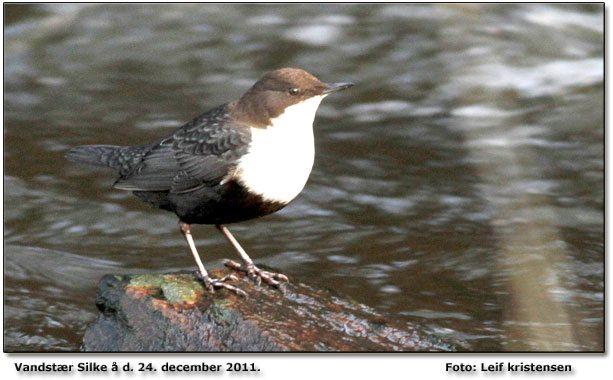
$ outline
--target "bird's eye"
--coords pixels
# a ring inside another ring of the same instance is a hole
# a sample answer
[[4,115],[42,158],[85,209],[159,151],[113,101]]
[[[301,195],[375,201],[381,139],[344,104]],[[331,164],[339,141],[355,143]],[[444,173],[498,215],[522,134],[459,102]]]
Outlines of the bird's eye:
[[300,93],[300,89],[298,88],[293,87],[288,89],[288,93],[293,96],[299,95]]

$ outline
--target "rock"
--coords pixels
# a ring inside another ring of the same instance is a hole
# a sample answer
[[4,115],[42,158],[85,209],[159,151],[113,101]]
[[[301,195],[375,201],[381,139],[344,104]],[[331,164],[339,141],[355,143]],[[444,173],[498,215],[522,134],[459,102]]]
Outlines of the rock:
[[[82,348],[85,351],[354,351],[451,351],[455,348],[407,323],[394,323],[371,308],[350,299],[338,296],[332,291],[293,282],[287,284],[284,295],[278,290],[266,285],[256,286],[244,275],[237,284],[250,295],[246,299],[226,290],[218,290],[213,294],[205,290],[192,274],[184,273],[154,275],[106,275],[100,280],[96,301],[101,316],[86,331]],[[221,277],[230,273],[224,269],[212,272],[214,277]]]

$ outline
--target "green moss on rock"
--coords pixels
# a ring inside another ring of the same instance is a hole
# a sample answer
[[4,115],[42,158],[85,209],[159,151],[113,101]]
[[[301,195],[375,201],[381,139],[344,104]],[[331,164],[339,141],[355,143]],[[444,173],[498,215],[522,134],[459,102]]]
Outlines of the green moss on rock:
[[204,292],[204,288],[200,282],[194,279],[193,275],[187,274],[157,275],[145,274],[143,275],[136,275],[131,277],[128,287],[141,287],[148,288],[154,293],[160,293],[168,302],[173,304],[194,301],[200,294]]

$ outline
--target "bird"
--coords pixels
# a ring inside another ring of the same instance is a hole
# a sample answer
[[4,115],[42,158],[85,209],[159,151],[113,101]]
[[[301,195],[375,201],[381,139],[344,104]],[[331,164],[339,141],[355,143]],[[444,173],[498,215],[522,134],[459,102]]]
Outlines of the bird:
[[303,189],[312,170],[315,154],[313,124],[316,112],[321,102],[326,96],[353,86],[351,82],[324,83],[308,72],[298,68],[282,68],[267,72],[250,88],[236,100],[218,106],[196,117],[168,135],[153,142],[135,146],[103,145],[82,145],[71,148],[64,156],[68,161],[112,168],[117,178],[113,188],[130,191],[141,200],[153,207],[172,212],[179,218],[179,227],[190,249],[198,268],[196,274],[208,291],[224,288],[241,295],[247,295],[243,290],[229,283],[238,279],[234,274],[220,278],[211,277],[203,265],[192,236],[191,224],[215,225],[241,257],[243,264],[227,259],[224,264],[232,269],[244,272],[259,286],[262,281],[277,288],[289,281],[286,275],[259,269],[225,225],[261,217],[279,211],[293,201]]

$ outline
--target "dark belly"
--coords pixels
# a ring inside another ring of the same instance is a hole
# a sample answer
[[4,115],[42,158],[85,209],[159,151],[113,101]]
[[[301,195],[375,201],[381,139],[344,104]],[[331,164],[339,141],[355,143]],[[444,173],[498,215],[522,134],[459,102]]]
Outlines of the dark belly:
[[133,192],[137,197],[154,207],[174,212],[181,221],[190,224],[225,224],[239,222],[263,216],[279,210],[288,204],[264,201],[261,196],[248,193],[242,186],[232,181],[226,184],[209,187],[204,187],[187,193],[171,193],[167,191],[159,192]]

